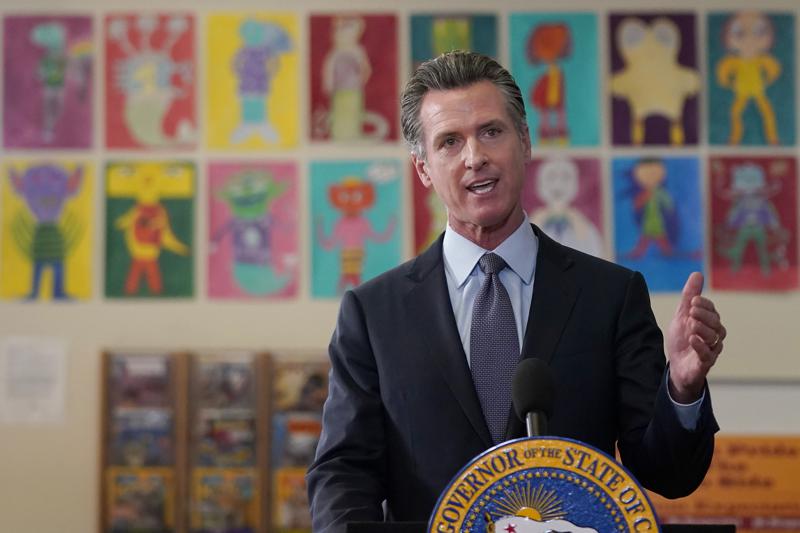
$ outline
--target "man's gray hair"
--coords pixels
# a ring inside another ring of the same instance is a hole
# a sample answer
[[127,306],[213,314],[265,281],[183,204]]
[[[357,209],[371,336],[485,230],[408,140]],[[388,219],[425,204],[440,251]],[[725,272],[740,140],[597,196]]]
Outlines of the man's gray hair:
[[492,58],[475,52],[459,51],[452,51],[422,63],[413,74],[406,85],[401,98],[401,125],[403,136],[412,153],[421,158],[425,157],[424,142],[420,114],[423,99],[429,90],[444,90],[462,88],[483,81],[490,81],[500,90],[504,97],[508,111],[520,137],[526,129],[526,112],[520,90],[510,73]]

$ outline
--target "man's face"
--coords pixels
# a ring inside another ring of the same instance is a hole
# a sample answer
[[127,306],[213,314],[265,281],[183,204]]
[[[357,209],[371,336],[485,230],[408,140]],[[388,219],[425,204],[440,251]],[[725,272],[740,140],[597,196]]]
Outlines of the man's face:
[[411,157],[424,187],[432,187],[448,209],[448,222],[453,229],[468,238],[478,236],[487,231],[499,234],[510,234],[522,220],[514,215],[522,212],[520,199],[525,163],[530,159],[530,142],[527,130],[520,136],[507,110],[503,95],[495,85],[488,81],[482,81],[464,88],[428,92],[423,99],[420,114],[426,159]]

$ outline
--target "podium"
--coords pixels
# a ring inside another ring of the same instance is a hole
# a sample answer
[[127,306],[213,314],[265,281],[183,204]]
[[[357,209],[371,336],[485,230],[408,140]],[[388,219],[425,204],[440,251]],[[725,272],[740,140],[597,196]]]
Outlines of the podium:
[[[576,440],[558,437],[530,437],[507,441],[481,453],[456,474],[442,492],[427,522],[355,522],[347,524],[346,533],[427,533],[431,530],[452,532],[483,531],[531,533],[535,531],[656,531],[659,519],[643,488],[627,470],[608,454]],[[665,533],[736,533],[733,525],[669,524],[658,527]]]
[[[348,524],[346,531],[349,533],[427,533],[427,523],[423,522],[402,522],[394,523],[372,522],[358,522]],[[733,525],[705,525],[683,524],[668,524],[660,526],[662,533],[735,533],[736,529]]]

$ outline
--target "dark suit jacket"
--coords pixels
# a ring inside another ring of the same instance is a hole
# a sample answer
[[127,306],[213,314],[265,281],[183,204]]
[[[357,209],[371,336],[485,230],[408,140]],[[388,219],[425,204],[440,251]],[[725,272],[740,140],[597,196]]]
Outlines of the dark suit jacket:
[[[492,445],[454,319],[445,279],[441,238],[423,254],[345,294],[329,349],[332,365],[329,396],[324,408],[323,430],[316,457],[307,477],[315,533],[343,532],[346,522],[384,520],[381,502],[387,500],[388,520],[427,521],[441,491],[461,468]],[[613,455],[617,442],[623,462],[644,486],[671,498],[688,494],[701,482],[710,463],[716,426],[707,390],[697,429],[688,432],[681,427],[666,392],[663,338],[652,313],[644,278],[638,273],[559,245],[534,226],[539,242],[531,308],[521,356],[545,359],[554,372],[557,394],[548,433],[583,441]],[[506,437],[525,436],[524,425],[510,412]]]

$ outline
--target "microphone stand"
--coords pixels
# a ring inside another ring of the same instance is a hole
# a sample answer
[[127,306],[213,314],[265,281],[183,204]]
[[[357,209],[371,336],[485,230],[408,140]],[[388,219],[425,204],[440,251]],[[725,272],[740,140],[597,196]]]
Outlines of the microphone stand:
[[547,433],[547,420],[544,414],[540,412],[528,412],[526,415],[526,428],[528,437],[536,437],[544,435]]

